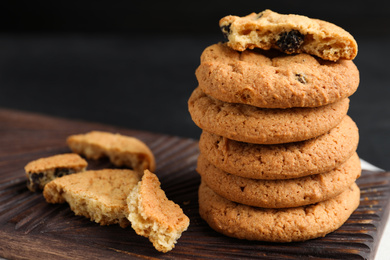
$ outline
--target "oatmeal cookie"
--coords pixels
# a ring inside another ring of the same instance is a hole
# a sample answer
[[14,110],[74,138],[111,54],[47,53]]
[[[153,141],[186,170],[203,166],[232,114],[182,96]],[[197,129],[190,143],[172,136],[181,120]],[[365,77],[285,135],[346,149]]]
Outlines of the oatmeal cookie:
[[201,62],[196,71],[197,80],[202,91],[211,96],[222,101],[232,103],[240,103],[265,108],[317,107],[336,102],[353,94],[357,90],[360,79],[359,72],[352,60],[341,60],[333,62],[317,59],[307,54],[285,55],[278,53],[274,54],[264,51],[250,51],[238,52],[231,49],[224,44],[220,43],[206,47],[201,56]]
[[217,194],[229,200],[239,203],[247,205],[265,208],[286,208],[302,206],[312,204],[333,198],[341,193],[355,182],[360,176],[361,172],[359,156],[355,153],[349,160],[337,168],[328,172],[297,178],[285,180],[260,180],[245,178],[229,174],[219,169],[210,163],[204,156],[200,155],[198,161],[197,171],[201,176],[203,181]]
[[306,53],[317,56],[323,59],[334,61],[341,59],[354,59],[358,51],[358,47],[356,42],[352,35],[340,27],[328,22],[317,19],[312,19],[303,15],[285,14],[281,14],[268,10],[258,13],[252,13],[243,17],[229,15],[220,20],[219,25],[223,33],[228,40],[228,45],[235,50],[242,51],[246,49],[261,48],[267,50],[273,48],[289,54],[296,53]]
[[165,253],[173,249],[177,241],[181,236],[181,234],[189,227],[189,219],[183,212],[179,205],[170,200],[167,199],[165,192],[161,189],[159,180],[156,175],[147,170],[146,170],[141,180],[128,196],[127,200],[129,211],[128,218],[131,222],[132,227],[138,235],[148,237],[149,239],[157,250]]
[[241,104],[234,104],[223,102],[206,95],[198,87],[192,94],[188,102],[189,111],[193,121],[200,128],[204,130],[233,140],[258,144],[276,144],[294,142],[306,140],[316,137],[325,133],[340,123],[347,113],[349,106],[349,99],[343,99],[338,102],[330,104],[325,106],[313,108],[268,109],[263,109],[252,106]]
[[106,132],[97,131],[93,131],[88,133],[69,136],[67,142],[71,150],[76,153],[83,155],[90,159],[98,159],[104,157],[108,157],[113,164],[117,166],[125,166],[137,171],[141,176],[146,168],[154,172],[156,166],[154,156],[152,152],[146,144],[136,138],[123,135]]
[[66,175],[79,172],[85,171],[88,164],[86,161],[77,154],[71,153],[67,153],[38,159],[29,163],[25,166],[25,170],[27,179],[27,185],[28,189],[34,192],[38,191],[43,189],[45,185],[56,178]]
[[227,236],[243,239],[276,242],[285,242],[302,241],[315,238],[322,237],[329,233],[334,231],[344,224],[360,203],[360,191],[358,187],[355,183],[338,196],[328,200],[311,205],[292,208],[280,209],[267,209],[239,204],[228,200],[218,195],[203,182],[202,182],[199,188],[199,212],[201,216],[214,230]]
[[214,165],[228,173],[243,177],[257,179],[287,179],[301,177],[313,174],[327,172],[339,166],[352,156],[355,152],[357,148],[359,140],[359,134],[358,129],[355,123],[349,116],[345,116],[341,123],[326,133],[317,137],[304,141],[285,144],[267,145],[245,143],[236,141],[204,131],[202,133],[199,142],[199,148],[201,153]]
[[128,213],[126,200],[131,191],[137,184],[139,180],[139,175],[134,171],[126,169],[105,169],[94,171],[86,171],[81,173],[68,175],[54,180],[48,183],[44,188],[43,195],[48,203],[63,203],[67,202],[74,213],[85,217],[102,225],[118,224],[124,228],[130,224],[127,218]]

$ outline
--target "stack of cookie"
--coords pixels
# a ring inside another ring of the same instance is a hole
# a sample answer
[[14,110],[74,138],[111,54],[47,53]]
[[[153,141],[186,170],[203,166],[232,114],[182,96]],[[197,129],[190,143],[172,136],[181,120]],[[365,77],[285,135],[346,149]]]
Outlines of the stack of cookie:
[[355,182],[361,173],[359,157],[356,153],[359,136],[357,126],[347,114],[349,103],[348,97],[356,91],[359,83],[359,73],[352,60],[357,54],[357,44],[349,33],[330,23],[297,15],[283,15],[268,10],[244,17],[228,16],[219,21],[222,31],[228,39],[228,43],[219,43],[206,48],[201,56],[201,64],[195,72],[200,86],[193,91],[188,103],[192,119],[203,131],[199,142],[200,154],[197,168],[202,180],[199,190],[199,210],[202,217],[213,229],[226,235],[243,239],[280,242],[301,241],[323,236],[339,228],[359,205],[360,192]]

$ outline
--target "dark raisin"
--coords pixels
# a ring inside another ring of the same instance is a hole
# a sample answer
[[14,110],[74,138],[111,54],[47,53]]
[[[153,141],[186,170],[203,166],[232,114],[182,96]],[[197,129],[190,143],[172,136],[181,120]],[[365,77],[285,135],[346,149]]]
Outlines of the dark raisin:
[[67,175],[73,172],[72,171],[71,169],[63,168],[57,168],[54,173],[54,176],[59,177],[63,177],[61,176]]
[[30,178],[28,182],[28,183],[32,188],[35,191],[39,189],[41,187],[40,182],[41,178],[45,175],[42,173],[34,173],[32,174],[31,174]]
[[298,73],[296,74],[295,75],[297,80],[303,84],[306,84],[307,82],[305,77],[303,77],[305,76],[299,73]]
[[287,53],[293,53],[300,48],[300,47],[304,41],[305,36],[298,31],[297,30],[293,30],[288,32],[284,32],[279,35],[279,38],[276,43],[279,48],[283,51]]
[[231,31],[230,32],[231,24],[227,24],[229,25],[225,25],[220,27],[223,34],[226,39],[228,39],[229,35]]

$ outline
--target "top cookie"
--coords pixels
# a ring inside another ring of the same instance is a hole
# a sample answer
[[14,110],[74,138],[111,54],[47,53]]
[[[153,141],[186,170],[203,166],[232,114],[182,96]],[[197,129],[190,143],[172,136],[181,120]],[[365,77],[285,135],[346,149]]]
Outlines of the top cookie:
[[239,51],[243,51],[247,49],[259,48],[267,50],[272,48],[280,50],[288,54],[297,53],[306,53],[317,56],[323,59],[334,61],[341,59],[354,59],[357,54],[358,48],[357,44],[353,36],[343,29],[331,23],[316,19],[312,19],[305,16],[289,14],[285,15],[274,12],[270,10],[266,10],[257,14],[253,13],[244,17],[232,16],[226,16],[220,20],[219,25],[222,31],[227,38],[229,47]]

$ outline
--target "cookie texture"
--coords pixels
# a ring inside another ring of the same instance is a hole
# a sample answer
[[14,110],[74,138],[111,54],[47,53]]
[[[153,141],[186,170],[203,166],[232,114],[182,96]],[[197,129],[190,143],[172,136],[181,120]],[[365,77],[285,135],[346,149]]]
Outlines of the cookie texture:
[[43,195],[48,203],[63,203],[67,202],[74,213],[85,217],[102,225],[118,224],[124,228],[130,224],[127,218],[127,205],[126,200],[130,192],[137,184],[139,180],[139,175],[134,171],[126,169],[106,169],[95,171],[86,171],[81,173],[68,175],[54,180],[48,183],[44,188]]
[[199,146],[200,152],[214,165],[226,172],[243,177],[257,179],[285,179],[301,177],[313,174],[327,172],[339,166],[343,163],[355,153],[359,140],[359,134],[358,129],[355,123],[349,116],[345,116],[339,124],[328,132],[317,137],[304,141],[285,144],[267,145],[245,143],[236,141],[204,131],[200,135]]
[[274,242],[285,242],[302,241],[323,236],[338,229],[350,216],[358,206],[360,201],[360,191],[358,187],[355,183],[348,188],[342,193],[336,197],[325,201],[310,205],[293,208],[279,209],[267,209],[249,206],[232,202],[218,195],[203,182],[202,182],[199,188],[199,212],[201,216],[214,230],[228,236],[241,239],[267,241]]
[[141,176],[146,168],[154,172],[155,168],[155,159],[153,154],[146,144],[136,138],[107,132],[97,131],[88,132],[90,133],[73,135],[68,137],[67,142],[72,151],[85,156],[91,159],[98,159],[104,157],[108,157],[113,164],[117,166],[125,166],[137,171]]
[[188,102],[188,106],[191,117],[197,126],[206,131],[238,141],[259,144],[273,144],[294,142],[306,140],[316,137],[327,132],[340,123],[347,113],[349,106],[349,99],[343,99],[338,102],[324,106],[315,108],[266,109],[263,109],[247,105],[226,103],[208,96],[197,87],[190,97]]
[[147,170],[146,170],[142,178],[142,179],[129,195],[127,199],[129,211],[128,218],[131,222],[132,227],[138,235],[148,237],[149,239],[157,250],[165,253],[173,249],[177,241],[181,236],[182,232],[186,231],[189,225],[189,219],[183,212],[180,206],[167,198],[164,191],[160,188],[160,183],[156,175]]
[[246,49],[261,48],[267,50],[273,48],[289,54],[302,52],[317,56],[323,59],[334,61],[341,59],[354,59],[358,51],[358,47],[356,42],[352,35],[340,27],[328,22],[317,19],[312,19],[303,15],[285,14],[280,14],[270,10],[266,10],[257,14],[253,13],[243,17],[233,16],[227,16],[221,19],[219,23],[221,30],[228,40],[228,45],[235,50],[242,51]]
[[284,180],[260,180],[245,178],[229,174],[219,169],[210,163],[204,156],[200,155],[198,161],[197,171],[201,176],[203,181],[217,194],[229,200],[239,203],[252,206],[267,208],[283,208],[303,206],[323,201],[334,197],[338,195],[354,183],[361,173],[360,161],[358,155],[354,154],[349,160],[337,168],[328,172],[319,174],[311,175],[299,178]]
[[30,162],[25,166],[25,170],[27,179],[27,188],[33,192],[43,190],[44,186],[51,181],[59,177],[70,174],[85,171],[88,164],[86,161],[77,154],[71,153],[61,154],[35,160]]
[[351,60],[340,60],[336,62],[326,61],[316,58],[307,54],[289,55],[267,51],[250,51],[238,52],[233,50],[223,43],[208,46],[201,55],[201,63],[196,71],[196,77],[203,92],[219,100],[232,103],[241,103],[264,108],[316,107],[336,102],[353,94],[357,89],[360,81],[358,69]]

